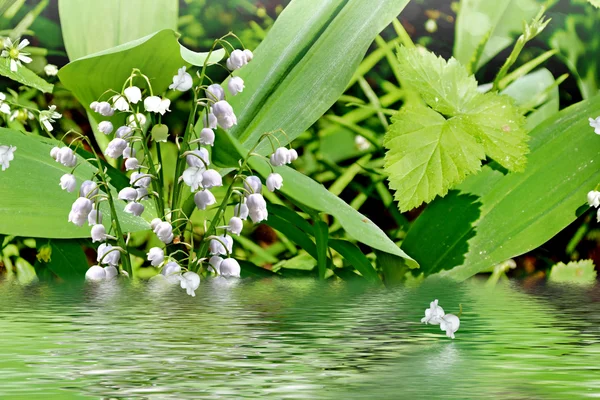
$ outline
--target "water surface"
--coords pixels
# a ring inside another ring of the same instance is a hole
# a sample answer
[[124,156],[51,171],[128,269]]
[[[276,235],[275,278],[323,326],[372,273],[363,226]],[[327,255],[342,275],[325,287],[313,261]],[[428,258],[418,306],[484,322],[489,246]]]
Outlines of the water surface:
[[[38,285],[23,287],[9,283],[0,284],[0,399],[83,399],[96,398],[143,399],[322,398],[351,399],[442,398],[550,399],[600,397],[600,288],[541,288],[527,289],[515,284],[500,285],[491,290],[478,283],[452,284],[447,282],[429,283],[415,289],[382,289],[355,283],[321,283],[310,280],[287,280],[275,279],[232,281],[219,279],[203,281],[194,299],[180,289],[167,290],[145,284],[132,285],[122,282],[86,286]],[[426,307],[436,297],[448,313],[457,313],[462,303],[461,327],[452,341],[436,326],[419,324]]]

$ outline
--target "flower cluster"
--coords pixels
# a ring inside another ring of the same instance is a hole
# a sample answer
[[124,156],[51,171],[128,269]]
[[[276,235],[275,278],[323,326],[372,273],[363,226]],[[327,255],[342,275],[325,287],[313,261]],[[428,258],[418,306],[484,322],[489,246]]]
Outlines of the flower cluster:
[[430,308],[425,310],[425,317],[421,319],[421,323],[437,325],[440,325],[441,330],[445,331],[447,336],[453,339],[456,338],[454,334],[459,328],[460,324],[460,320],[456,315],[450,314],[445,314],[445,313],[442,307],[438,305],[438,301],[437,299],[430,303]]
[[600,191],[594,190],[587,193],[587,201],[589,206],[592,207],[597,208],[597,222],[600,222]]

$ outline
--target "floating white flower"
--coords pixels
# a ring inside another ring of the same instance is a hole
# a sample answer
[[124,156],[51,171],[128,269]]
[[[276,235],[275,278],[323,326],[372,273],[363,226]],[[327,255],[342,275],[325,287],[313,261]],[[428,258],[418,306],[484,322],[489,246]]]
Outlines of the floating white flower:
[[211,255],[227,255],[232,252],[233,240],[231,236],[227,235],[218,236],[218,239],[211,239],[209,246]]
[[176,90],[183,92],[187,91],[193,86],[193,82],[192,77],[189,73],[186,72],[186,68],[185,66],[178,69],[178,74],[173,77],[173,83],[169,87],[169,89]]
[[161,221],[160,223],[156,224],[156,225],[153,229],[154,232],[157,236],[163,243],[168,244],[172,242],[174,237],[172,232],[172,228],[171,224],[167,222]]
[[257,193],[249,195],[247,199],[247,204],[249,211],[249,215],[251,219],[254,223],[258,223],[268,218],[268,212],[266,206],[266,202],[261,194],[255,194]]
[[195,191],[202,187],[204,167],[188,167],[183,173],[179,180],[183,180],[193,191]]
[[220,174],[215,170],[211,169],[208,169],[202,173],[202,186],[207,189],[209,189],[213,187],[217,187],[222,186],[222,178]]
[[240,234],[243,228],[243,222],[241,218],[235,216],[230,218],[227,230],[233,234],[238,235]]
[[85,180],[81,185],[79,193],[80,197],[85,197],[89,198],[98,194],[99,188],[98,190],[97,184],[93,181],[89,180]]
[[104,281],[106,278],[106,273],[105,269],[98,265],[94,265],[89,268],[86,272],[85,279],[87,281],[97,282]]
[[182,274],[180,281],[180,285],[182,289],[186,289],[187,294],[195,298],[195,292],[198,288],[200,283],[200,279],[199,275],[193,272],[189,271]]
[[98,125],[98,130],[102,133],[106,135],[109,135],[113,130],[113,124],[109,121],[101,121]]
[[135,104],[136,104],[141,100],[142,96],[141,89],[135,86],[131,86],[127,88],[126,88],[123,93],[130,103]]
[[104,226],[105,225],[97,224],[93,226],[91,230],[91,234],[92,242],[101,242],[106,240],[107,238],[106,230]]
[[237,119],[231,106],[226,100],[222,100],[215,103],[212,108],[214,116],[217,118],[217,124],[224,129],[228,129],[237,124]]
[[238,217],[243,220],[246,220],[249,214],[249,210],[246,203],[246,202],[245,198],[242,203],[238,204],[234,207],[234,215]]
[[145,208],[142,204],[137,202],[131,201],[124,207],[124,211],[138,217],[142,214]]
[[200,144],[214,146],[215,134],[213,130],[209,128],[203,128],[200,133],[199,141],[202,143]]
[[232,51],[229,58],[226,61],[226,65],[228,69],[232,71],[240,68],[248,63],[247,54],[241,50],[237,49]]
[[9,169],[9,164],[14,158],[14,153],[17,148],[13,146],[0,145],[0,164],[2,167],[2,171],[5,171],[8,167]]
[[62,147],[56,154],[56,161],[67,167],[74,167],[77,163],[77,159],[72,149],[68,147]]
[[239,93],[243,92],[244,87],[244,82],[242,78],[236,76],[231,78],[230,79],[228,83],[228,89],[230,93],[234,96],[238,94]]
[[587,201],[590,207],[600,207],[600,191],[594,191],[596,190],[588,192],[587,197]]
[[118,265],[120,258],[120,251],[109,244],[103,243],[98,248],[97,260],[99,263],[116,266]]
[[150,186],[152,177],[151,175],[137,172],[133,172],[130,178],[130,183],[133,187],[140,188],[147,188]]
[[74,175],[70,174],[64,174],[60,179],[60,184],[61,189],[65,190],[70,193],[74,191],[76,186],[76,179]]
[[87,198],[83,197],[79,197],[73,204],[70,212],[68,218],[68,222],[73,222],[75,225],[82,226],[87,219],[89,214],[92,210],[92,201]]
[[208,100],[212,102],[217,102],[225,99],[225,94],[224,90],[221,85],[217,84],[211,84],[213,85],[209,85],[205,91],[205,95]]
[[129,109],[129,104],[127,99],[125,96],[118,94],[119,95],[114,95],[111,99],[113,103],[113,107],[117,110],[122,111],[128,111]]
[[460,320],[456,315],[450,314],[446,314],[440,318],[440,330],[446,331],[446,335],[454,340],[455,336],[454,334],[459,328],[460,324]]
[[216,200],[213,194],[208,190],[202,190],[197,192],[194,196],[194,201],[199,210],[205,210],[206,208],[207,207],[216,203]]
[[164,266],[161,272],[162,275],[166,277],[167,281],[172,284],[179,282],[180,278],[180,276],[181,268],[179,264],[173,261],[171,261]]
[[244,186],[247,191],[251,194],[256,193],[260,194],[262,191],[262,183],[259,177],[257,176],[251,175],[253,176],[248,176],[244,181]]
[[42,111],[41,110],[39,119],[47,131],[51,131],[54,129],[52,125],[56,120],[61,118],[63,115],[55,111],[57,106],[51,105],[48,110]]
[[281,175],[277,173],[272,173],[267,177],[266,184],[266,185],[269,191],[273,192],[276,190],[280,190],[283,185],[283,179]]
[[430,308],[425,310],[425,317],[421,319],[421,323],[432,324],[436,324],[434,325],[440,324],[441,317],[445,315],[444,311],[442,307],[438,306],[438,301],[437,299],[430,303]]
[[30,43],[26,38],[19,42],[18,39],[13,42],[10,38],[6,37],[4,39],[4,49],[0,54],[1,57],[8,58],[10,59],[10,68],[12,72],[17,72],[18,68],[23,64],[20,63],[29,63],[33,60],[29,56],[30,53],[24,52],[23,53],[23,49]]
[[147,254],[147,258],[149,262],[150,261],[152,266],[156,267],[160,265],[164,260],[164,250],[158,247],[152,247]]
[[226,258],[220,265],[220,275],[224,277],[235,277],[240,278],[241,269],[239,263],[235,259],[231,258]]
[[44,71],[47,76],[56,76],[58,73],[58,69],[56,65],[52,64],[46,64],[48,65],[44,66]]
[[594,119],[592,118],[589,118],[589,123],[592,128],[594,128],[594,131],[595,133],[600,135],[600,116]]
[[209,258],[209,263],[210,267],[209,268],[210,270],[212,266],[213,271],[218,275],[220,274],[220,266],[223,260],[222,258],[216,255],[213,256]]
[[117,159],[123,155],[123,152],[128,145],[126,141],[124,139],[118,138],[114,138],[114,139],[110,141],[105,151],[105,154],[109,157]]

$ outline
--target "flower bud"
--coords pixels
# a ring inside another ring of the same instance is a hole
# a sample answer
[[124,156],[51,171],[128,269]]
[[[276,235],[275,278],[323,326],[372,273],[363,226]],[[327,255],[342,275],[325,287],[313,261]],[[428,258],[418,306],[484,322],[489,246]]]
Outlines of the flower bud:
[[136,203],[138,202],[131,201],[124,207],[124,211],[138,217],[143,213],[145,206],[140,203]]
[[261,194],[251,194],[247,199],[247,204],[249,211],[249,215],[254,223],[258,223],[262,221],[267,219],[268,213],[266,206],[266,202]]
[[86,281],[97,282],[104,281],[106,277],[106,272],[103,268],[98,265],[93,265],[95,266],[92,266],[86,271],[85,278]]
[[288,164],[298,159],[298,154],[296,150],[292,148],[293,149],[289,149],[288,154]]
[[228,129],[237,124],[237,119],[230,104],[226,100],[222,100],[212,105],[213,113],[217,119],[217,124],[224,129]]
[[600,207],[600,191],[589,191],[587,195],[587,200],[590,207]]
[[220,174],[215,170],[211,169],[204,171],[202,175],[202,184],[204,188],[209,189],[213,187],[223,186],[222,185],[222,178]]
[[90,106],[89,106],[92,111],[97,112],[98,112],[99,102],[97,101],[92,101],[94,102],[90,103]]
[[243,228],[243,222],[241,218],[235,216],[230,219],[227,230],[231,232],[232,234],[239,235],[241,232]]
[[209,128],[203,128],[200,133],[200,143],[204,145],[207,145],[214,146],[215,134],[213,130]]
[[105,153],[108,157],[115,158],[115,159],[121,157],[123,154],[123,152],[127,146],[127,142],[123,139],[119,138],[114,138],[108,145],[105,151]]
[[154,229],[163,221],[159,218],[154,218],[151,222],[151,228],[154,232]]
[[213,194],[208,190],[202,190],[197,192],[194,196],[194,201],[199,210],[205,210],[206,208],[207,207],[216,203],[216,200]]
[[160,265],[164,260],[164,250],[158,247],[152,247],[147,254],[147,258],[151,263],[151,265],[155,267]]
[[98,130],[103,133],[103,134],[108,135],[113,132],[113,124],[109,121],[103,121],[98,124]]
[[85,180],[81,185],[79,193],[80,197],[87,197],[87,198],[95,196],[98,192],[99,191],[97,185],[94,181],[89,180]]
[[206,90],[205,91],[205,97],[211,102],[217,102],[225,99],[225,95],[224,90],[219,84],[213,84],[209,86],[208,86]]
[[141,100],[142,96],[141,91],[138,87],[134,86],[130,86],[124,90],[124,94],[129,101],[130,103],[135,104],[139,102]]
[[65,190],[70,193],[74,191],[76,186],[76,178],[71,174],[64,174],[60,179],[60,185],[63,190]]
[[72,222],[76,225],[83,226],[84,222],[87,220],[88,216],[92,209],[92,201],[87,198],[83,197],[79,197],[73,204],[70,212],[68,218],[68,222]]
[[190,89],[193,85],[193,80],[190,74],[186,72],[186,67],[184,66],[178,69],[178,74],[173,77],[173,83],[169,87],[169,89],[176,90],[184,92]]
[[239,263],[235,259],[231,258],[227,258],[221,263],[220,268],[220,275],[224,277],[240,277],[241,269]]
[[273,192],[276,190],[280,190],[283,185],[283,179],[281,175],[277,173],[271,173],[268,177],[266,181],[266,185],[269,191]]
[[231,78],[230,79],[228,83],[228,89],[230,93],[234,96],[238,94],[239,93],[243,92],[244,87],[244,82],[242,78],[236,76]]
[[104,226],[100,224],[97,224],[93,226],[91,230],[91,234],[92,242],[101,242],[106,240],[107,236],[106,231]]
[[60,152],[60,148],[55,146],[55,147],[52,148],[50,152],[50,156],[56,161],[58,162],[59,161],[58,159]]

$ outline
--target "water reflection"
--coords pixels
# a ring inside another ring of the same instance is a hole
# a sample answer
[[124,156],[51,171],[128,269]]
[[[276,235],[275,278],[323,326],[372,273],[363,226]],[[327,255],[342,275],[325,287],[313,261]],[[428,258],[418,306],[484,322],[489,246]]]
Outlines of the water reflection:
[[[310,280],[243,280],[214,279],[203,281],[194,299],[180,290],[157,285],[111,282],[102,285],[22,287],[10,284],[0,285],[0,398],[136,398],[159,399],[203,398],[473,398],[489,397],[507,399],[540,398],[569,398],[600,395],[600,331],[598,327],[597,290],[539,288],[527,291],[513,286],[498,286],[493,292],[476,283],[459,285],[446,282],[432,282],[415,289],[386,290],[354,283],[320,283]],[[436,297],[448,312],[458,313],[459,304],[464,305],[460,331],[453,342],[436,326],[419,324],[424,309]]]

